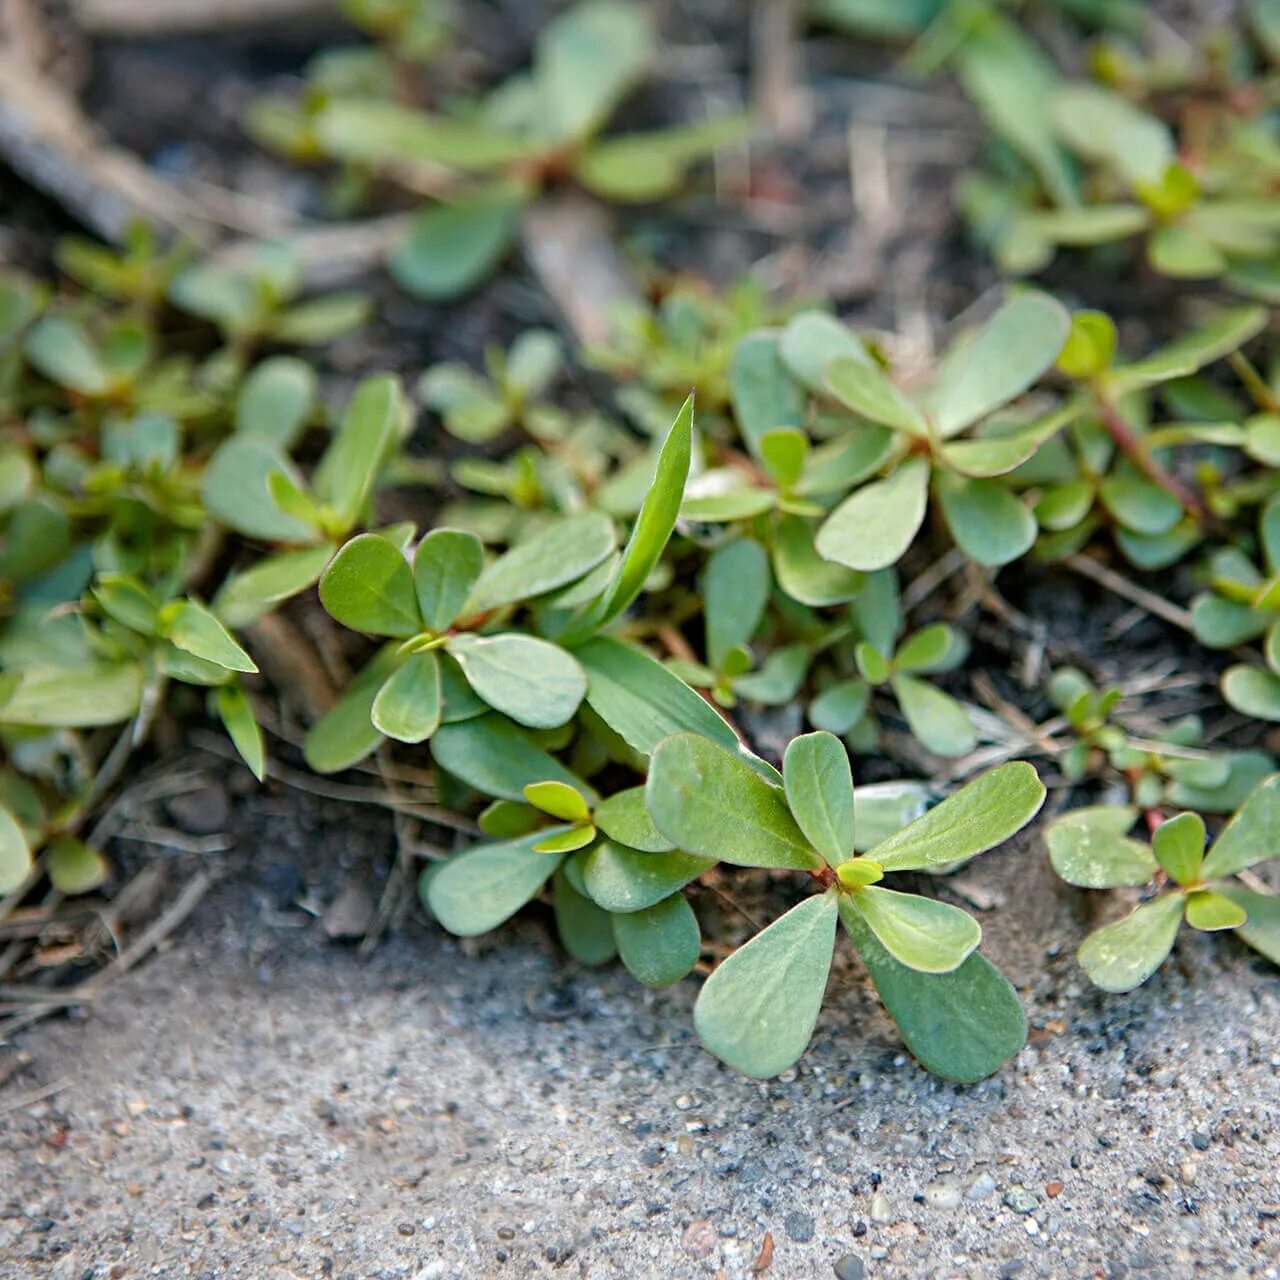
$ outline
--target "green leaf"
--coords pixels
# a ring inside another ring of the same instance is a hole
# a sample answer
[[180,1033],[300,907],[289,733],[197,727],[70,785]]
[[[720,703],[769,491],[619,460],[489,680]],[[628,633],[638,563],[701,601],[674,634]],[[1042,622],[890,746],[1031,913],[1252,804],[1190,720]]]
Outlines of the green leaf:
[[508,253],[516,232],[524,201],[518,192],[502,189],[428,209],[414,218],[403,239],[392,248],[387,265],[395,281],[408,292],[429,301],[447,301],[464,294],[489,275]]
[[1230,260],[1212,241],[1188,227],[1174,224],[1157,227],[1147,239],[1146,253],[1151,266],[1160,274],[1179,279],[1204,279],[1217,277],[1227,269]]
[[104,664],[72,668],[49,668],[24,671],[18,688],[0,704],[0,724],[47,728],[90,728],[117,724],[136,716],[141,704],[143,689],[143,672],[135,663]]
[[840,902],[840,915],[892,1020],[896,1023],[908,1049],[927,1070],[950,1080],[969,1084],[989,1076],[1021,1049],[1026,1040],[1027,1024],[1016,994],[1002,974],[979,953],[972,953],[959,967],[946,974],[923,974],[896,961],[876,938],[847,895]]
[[854,791],[848,754],[843,744],[830,733],[816,732],[793,739],[786,749],[783,766],[785,794],[791,813],[804,835],[833,868],[852,854],[854,841]]
[[1246,910],[1233,900],[1219,893],[1207,890],[1196,890],[1186,895],[1185,918],[1190,926],[1200,931],[1211,932],[1237,928],[1247,922]]
[[1010,762],[983,774],[913,822],[867,852],[887,871],[924,869],[966,859],[1002,843],[1028,823],[1041,808],[1046,792],[1034,768],[1025,762]]
[[428,909],[445,929],[458,936],[474,936],[488,932],[503,923],[539,893],[559,864],[560,857],[533,852],[537,837],[533,835],[516,840],[477,846],[448,860],[429,877],[425,895]]
[[462,609],[464,615],[489,611],[512,603],[533,599],[574,582],[610,555],[616,544],[615,528],[607,517],[597,513],[587,513],[558,520],[516,545],[487,567],[476,582]]
[[895,672],[890,676],[890,683],[911,732],[923,746],[941,756],[956,757],[968,754],[977,745],[977,732],[968,714],[959,702],[930,683],[905,673]]
[[648,909],[677,892],[716,864],[716,859],[697,856],[680,851],[647,853],[608,841],[601,841],[587,854],[583,876],[587,891],[596,903],[610,912],[627,913]]
[[736,865],[814,870],[823,864],[791,816],[782,792],[767,782],[745,762],[713,742],[692,733],[680,733],[662,741],[652,755],[646,789],[646,802],[657,829],[679,848]]
[[316,373],[308,363],[294,357],[274,356],[260,362],[244,380],[236,396],[234,423],[236,432],[261,439],[281,450],[287,450],[294,444],[305,427],[317,398],[318,382]]
[[796,1061],[808,1046],[820,1011],[832,958],[837,912],[835,894],[825,893],[806,900],[766,928],[722,962],[705,983],[695,1005],[694,1024],[705,1048],[736,1070],[761,1079],[776,1075]]
[[1248,945],[1276,964],[1280,966],[1280,896],[1249,891],[1234,882],[1221,886],[1220,893],[1247,913],[1247,922],[1236,927],[1235,932]]
[[903,621],[896,573],[891,568],[873,572],[867,577],[863,588],[850,604],[850,612],[863,638],[883,656],[894,652]]
[[1156,536],[1169,532],[1183,516],[1182,505],[1176,497],[1144,476],[1130,464],[1121,464],[1116,471],[1104,478],[1099,486],[1099,497],[1115,519],[1127,528],[1141,534]]
[[539,123],[553,141],[566,142],[589,137],[603,125],[621,100],[643,79],[653,52],[650,21],[643,7],[623,0],[582,0],[542,29],[535,49],[535,79],[540,109]]
[[387,646],[350,683],[340,699],[313,725],[304,742],[303,754],[308,765],[318,773],[333,773],[349,767],[371,753],[383,739],[371,720],[372,706],[382,686],[399,664],[394,646]]
[[1211,846],[1202,868],[1203,879],[1208,880],[1231,875],[1265,860],[1280,856],[1280,774],[1272,774],[1254,788]]
[[641,785],[618,792],[601,802],[595,813],[596,824],[605,835],[614,841],[640,851],[654,853],[670,851],[674,846],[656,829],[645,805],[645,787]]
[[779,334],[771,331],[757,331],[745,335],[735,346],[729,367],[729,390],[735,421],[748,447],[757,459],[761,457],[760,442],[767,433],[776,429],[802,427],[807,418],[805,398],[781,359]]
[[894,959],[916,971],[937,974],[947,973],[959,967],[981,941],[981,929],[976,920],[960,909],[930,898],[889,890],[870,883],[852,894],[852,907],[859,912],[880,943]]
[[474,691],[488,704],[524,726],[542,729],[558,727],[572,718],[587,691],[587,677],[576,660],[559,646],[533,637],[515,633],[490,636],[456,635],[446,645],[463,670]]
[[32,863],[31,851],[25,834],[21,826],[6,807],[0,807],[0,894],[7,895],[21,886],[25,881],[31,869]]
[[647,909],[632,913],[614,915],[611,921],[619,955],[628,971],[647,987],[662,987],[670,985],[686,976],[696,966],[701,950],[701,935],[697,919],[684,896],[677,893]]
[[250,701],[238,682],[219,686],[214,695],[218,716],[232,742],[246,765],[260,783],[265,779],[266,771],[265,749],[262,732],[254,715]]
[[1144,885],[1154,878],[1158,866],[1148,845],[1126,836],[1137,818],[1137,809],[1131,806],[1104,805],[1073,810],[1049,826],[1046,839],[1052,865],[1059,876],[1069,883],[1080,887],[1097,889]]
[[109,373],[80,322],[64,316],[45,316],[28,333],[24,347],[26,358],[37,371],[59,386],[84,396],[97,397],[107,394],[110,386]]
[[800,603],[816,608],[845,603],[856,595],[865,582],[864,575],[821,558],[814,544],[815,528],[811,522],[799,516],[783,515],[776,524],[772,549],[772,566],[779,587],[789,596]]
[[936,479],[937,493],[947,525],[958,546],[970,559],[983,566],[995,567],[1011,563],[1025,554],[1034,543],[1037,531],[1036,519],[1029,507],[997,480],[969,479],[940,474]]
[[894,565],[908,549],[923,521],[927,503],[930,466],[924,458],[914,457],[902,462],[887,478],[862,486],[836,508],[821,527],[814,542],[820,556],[852,569],[870,572]]
[[73,895],[91,892],[106,880],[110,872],[109,865],[103,855],[72,836],[60,835],[51,841],[43,852],[44,864],[53,887],[62,894]]
[[782,489],[789,490],[798,482],[804,470],[810,450],[810,439],[801,429],[789,427],[782,427],[767,431],[760,441],[759,448],[762,461],[772,480]]
[[827,367],[825,381],[828,393],[841,404],[875,423],[886,425],[920,438],[929,438],[929,428],[923,412],[897,387],[879,366],[868,361],[845,357],[836,360]]
[[313,494],[349,527],[357,521],[373,488],[377,476],[405,420],[405,403],[398,379],[388,373],[365,378],[357,387],[348,404],[339,430],[322,457],[312,480]]
[[1093,83],[1075,82],[1063,85],[1053,93],[1050,108],[1055,130],[1076,153],[1088,159],[1105,164],[1131,184],[1159,183],[1177,156],[1171,131],[1159,119],[1139,109],[1118,93]]
[[749,643],[763,616],[771,584],[767,554],[759,543],[749,538],[738,538],[715,550],[707,562],[700,579],[705,619],[707,657],[715,671],[722,670],[729,651]]
[[972,340],[957,345],[947,355],[939,372],[933,407],[936,427],[943,439],[951,437],[1021,394],[1053,365],[1070,331],[1070,315],[1056,300],[1035,290],[1018,293],[998,309]]
[[740,749],[735,732],[718,713],[683,681],[646,653],[611,637],[596,637],[572,650],[588,675],[587,702],[606,724],[637,752],[650,757],[660,742],[674,734],[689,731],[721,744],[732,752]]
[[249,673],[257,673],[257,666],[216,617],[203,606],[191,601],[183,601],[167,607],[160,614],[162,631],[174,645],[185,652],[228,670]]
[[1192,628],[1197,640],[1210,648],[1231,648],[1261,635],[1266,629],[1270,620],[1266,613],[1253,609],[1249,605],[1213,594],[1201,594],[1193,599],[1191,613]]
[[809,390],[822,395],[828,395],[825,381],[828,368],[836,361],[845,359],[870,364],[871,359],[859,339],[845,326],[832,316],[821,312],[810,311],[797,314],[787,325],[780,340],[779,349],[782,360],[794,378]]
[[124,626],[147,636],[155,635],[159,620],[159,608],[154,597],[139,580],[128,574],[102,573],[97,576],[91,589],[92,595],[106,614]]
[[870,688],[866,682],[858,677],[831,685],[811,702],[808,709],[808,719],[815,729],[829,732],[841,736],[850,732],[866,713],[870,698]]
[[574,176],[591,191],[614,201],[639,202],[658,200],[673,194],[679,188],[692,164],[725,146],[741,141],[751,133],[751,117],[742,115],[720,117],[687,125],[611,138],[590,147],[580,155],[574,166]]
[[654,478],[625,548],[617,579],[604,602],[602,616],[591,615],[595,627],[604,626],[623,611],[637,598],[662,554],[678,517],[691,460],[694,400],[690,394],[678,413],[660,451]]
[[1106,991],[1119,993],[1132,990],[1147,980],[1170,953],[1183,915],[1184,899],[1180,893],[1169,893],[1140,906],[1124,919],[1095,931],[1086,938],[1077,952],[1077,959],[1095,985]]
[[589,899],[580,894],[570,881],[562,864],[556,872],[553,884],[553,899],[558,933],[563,944],[571,956],[583,964],[593,966],[603,964],[617,955],[612,917]]
[[952,470],[973,478],[989,478],[1007,474],[1031,459],[1047,441],[1051,439],[1082,412],[1085,402],[1078,399],[1069,402],[1058,411],[1003,435],[986,435],[978,438],[948,441],[939,451],[943,463]]
[[1210,321],[1157,351],[1141,361],[1114,369],[1107,379],[1108,392],[1115,398],[1137,389],[1194,373],[1202,367],[1233,352],[1265,328],[1268,314],[1263,306],[1227,308]]
[[380,733],[399,741],[412,744],[426,741],[435,733],[441,723],[442,697],[440,666],[437,654],[432,650],[411,655],[386,681],[376,695],[370,710],[371,722]]
[[233,436],[218,448],[205,468],[201,481],[201,501],[210,515],[230,528],[251,537],[274,543],[310,543],[317,540],[317,532],[312,524],[282,511],[272,495],[270,487],[271,476],[281,476],[298,488],[302,478],[276,447],[256,436]]
[[456,529],[438,528],[428,533],[420,542],[414,554],[413,574],[419,609],[427,628],[436,632],[443,632],[454,622],[484,568],[483,545],[474,534]]
[[854,798],[855,852],[864,854],[927,811],[930,789],[924,782],[898,781],[858,786]]
[[1195,813],[1184,813],[1160,823],[1153,834],[1152,849],[1156,859],[1172,879],[1182,885],[1191,885],[1198,881],[1204,857],[1205,829],[1203,820]]
[[246,627],[283,602],[299,594],[317,582],[333,554],[332,546],[322,545],[316,547],[284,552],[259,560],[247,569],[232,575],[222,585],[211,604],[214,612],[227,627]]
[[570,772],[553,756],[538,746],[520,729],[498,714],[491,714],[442,726],[433,737],[431,751],[436,764],[483,794],[497,798],[523,801],[525,785],[548,780],[561,781],[581,792],[593,804],[596,798],[594,791]]
[[583,849],[594,841],[597,833],[593,825],[588,823],[565,830],[557,830],[539,840],[534,846],[535,852],[556,854],[571,853]]
[[529,154],[530,146],[526,139],[465,121],[457,121],[404,107],[385,100],[339,97],[326,105],[315,120],[315,129],[321,144],[329,156],[363,165],[390,162],[433,165],[479,173],[506,165]]
[[584,797],[576,788],[559,781],[546,781],[526,785],[523,789],[526,801],[544,813],[573,824],[582,824],[591,822],[591,811]]
[[787,705],[796,698],[804,682],[812,655],[806,643],[798,642],[771,651],[759,669],[736,677],[733,681],[733,690],[740,699],[775,706]]
[[690,497],[681,504],[680,515],[686,521],[711,524],[737,523],[773,509],[778,504],[778,495],[774,490],[736,482],[733,487],[701,497]]
[[1248,664],[1237,664],[1228,668],[1223,674],[1221,686],[1224,699],[1232,708],[1255,719],[1270,721],[1280,721],[1280,677],[1270,671]]
[[422,630],[412,569],[399,549],[382,535],[363,533],[348,541],[333,558],[320,580],[319,595],[322,605],[336,621],[352,629],[374,635],[408,638],[416,635]]
[[924,627],[905,640],[894,655],[893,664],[896,670],[919,674],[941,672],[954,669],[967,653],[967,644],[961,634],[946,623],[935,623]]
[[271,325],[271,338],[281,343],[308,346],[326,345],[367,323],[372,309],[371,299],[366,294],[348,293],[328,293],[318,298],[282,310]]

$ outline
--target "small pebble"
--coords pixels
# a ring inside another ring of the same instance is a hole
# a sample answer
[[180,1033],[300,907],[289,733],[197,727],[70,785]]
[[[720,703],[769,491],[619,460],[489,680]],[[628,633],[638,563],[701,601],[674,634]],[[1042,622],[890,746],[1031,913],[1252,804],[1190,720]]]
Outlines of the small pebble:
[[948,1211],[958,1208],[962,1199],[961,1187],[957,1180],[948,1176],[934,1180],[923,1189],[923,1200],[930,1208]]
[[784,1218],[784,1227],[789,1239],[802,1243],[812,1240],[815,1232],[815,1221],[812,1215],[797,1210],[786,1214]]
[[871,1198],[869,1212],[869,1216],[873,1222],[884,1224],[893,1221],[893,1213],[888,1198],[882,1192],[876,1191]]
[[1064,1189],[1064,1184],[1060,1181],[1051,1181],[1045,1185],[1044,1189],[1047,1196],[1052,1199],[1060,1195]]
[[1194,1186],[1198,1175],[1198,1162],[1191,1160],[1180,1162],[1179,1169],[1179,1179],[1183,1185],[1190,1186]]
[[1035,1194],[1023,1186],[1014,1184],[1007,1189],[1003,1197],[1003,1203],[1015,1213],[1024,1214],[1031,1214],[1038,1205],[1038,1200]]
[[856,1254],[846,1254],[834,1263],[834,1274],[837,1280],[864,1280],[865,1271],[863,1262]]
[[711,1256],[719,1247],[718,1233],[708,1220],[694,1220],[684,1231],[681,1242],[685,1253],[694,1260],[704,1260]]
[[991,1174],[984,1170],[971,1180],[966,1191],[966,1198],[971,1201],[986,1199],[997,1190],[997,1183]]
[[678,1110],[685,1111],[692,1109],[695,1104],[695,1099],[690,1095],[686,1094],[682,1094],[675,1099],[675,1105]]

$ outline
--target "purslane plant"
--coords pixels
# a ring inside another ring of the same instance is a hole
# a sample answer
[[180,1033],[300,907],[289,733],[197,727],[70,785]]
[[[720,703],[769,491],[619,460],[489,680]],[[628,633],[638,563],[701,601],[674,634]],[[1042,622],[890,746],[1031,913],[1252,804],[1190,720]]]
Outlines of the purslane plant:
[[1156,881],[1158,893],[1119,921],[1096,930],[1079,947],[1078,960],[1094,983],[1105,990],[1122,993],[1143,984],[1171,952],[1181,921],[1205,933],[1230,930],[1273,962],[1280,963],[1280,896],[1244,885],[1237,877],[1255,865],[1280,856],[1280,775],[1271,775],[1258,784],[1205,852],[1205,822],[1195,813],[1183,813],[1158,823],[1148,845],[1127,836],[1138,812],[1126,806],[1102,806],[1077,810],[1052,823],[1046,838],[1056,872],[1071,884],[1092,889],[1145,886]]
[[529,71],[516,74],[461,112],[429,112],[402,105],[388,97],[334,93],[298,123],[299,145],[341,162],[400,177],[412,189],[435,189],[447,201],[424,211],[388,258],[392,275],[406,290],[434,300],[456,296],[485,276],[509,250],[523,209],[549,184],[569,178],[603,199],[647,202],[672,194],[694,163],[747,133],[747,121],[739,116],[599,139],[618,106],[647,75],[655,53],[649,16],[641,5],[625,0],[584,0],[549,23],[539,34]]

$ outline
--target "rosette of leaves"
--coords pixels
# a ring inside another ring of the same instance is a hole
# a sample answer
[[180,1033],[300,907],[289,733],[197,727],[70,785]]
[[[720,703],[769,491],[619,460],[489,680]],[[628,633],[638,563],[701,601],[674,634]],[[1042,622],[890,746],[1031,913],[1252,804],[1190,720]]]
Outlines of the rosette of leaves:
[[238,398],[233,432],[212,455],[202,475],[201,496],[206,512],[231,530],[279,548],[229,576],[213,599],[214,612],[229,626],[243,627],[317,582],[341,540],[366,520],[377,479],[397,449],[409,425],[407,406],[396,377],[376,374],[360,383],[349,401],[340,425],[307,481],[290,459],[289,450],[309,424],[315,406],[315,376],[308,366],[284,357],[263,362],[246,380]]
[[618,106],[646,76],[655,52],[645,9],[627,0],[584,0],[541,29],[529,71],[510,78],[464,112],[449,114],[422,112],[382,99],[335,98],[320,112],[314,126],[321,146],[330,158],[392,173],[429,173],[448,191],[448,201],[424,211],[388,258],[392,275],[408,291],[430,299],[447,299],[468,290],[503,258],[514,238],[521,212],[550,183],[567,177],[608,200],[651,201],[677,190],[691,164],[746,133],[741,116],[601,140],[599,136]]
[[1069,667],[1053,672],[1048,689],[1050,699],[1063,715],[1075,740],[1057,759],[1065,777],[1075,780],[1100,771],[1103,761],[1127,780],[1133,804],[1144,810],[1154,810],[1163,805],[1215,813],[1231,813],[1254,787],[1275,768],[1273,758],[1264,751],[1217,752],[1205,749],[1203,724],[1198,716],[1189,715],[1146,736],[1135,736],[1112,716],[1123,694],[1119,688],[1096,689],[1083,673]]
[[[932,495],[957,545],[976,563],[995,567],[1024,555],[1035,539],[1033,512],[999,479],[1029,459],[1079,411],[1075,404],[1013,427],[995,417],[1034,384],[1057,358],[1071,326],[1067,311],[1046,295],[1030,291],[1009,299],[979,331],[959,340],[944,356],[927,389],[911,395],[899,388],[856,338],[827,317],[810,313],[795,318],[784,332],[778,350],[792,377],[870,423],[883,454],[872,471],[875,478],[859,483],[824,519],[813,543],[820,558],[866,573],[892,566],[904,555],[922,524]],[[859,431],[856,448],[868,448],[868,436]]]
[[[590,512],[554,521],[486,565],[480,539],[462,530],[436,529],[426,535],[408,558],[405,540],[374,534],[361,534],[343,547],[321,578],[320,601],[335,619],[357,631],[392,639],[308,735],[305,752],[312,766],[324,772],[345,768],[373,750],[384,735],[411,743],[433,739],[437,763],[484,793],[508,799],[526,783],[554,779],[560,766],[545,752],[501,727],[507,722],[536,731],[555,730],[571,721],[585,697],[624,740],[632,742],[629,718],[657,724],[644,696],[665,697],[668,679],[697,703],[697,695],[668,673],[655,679],[641,663],[640,696],[607,675],[592,678],[598,692],[588,693],[589,642],[624,611],[643,590],[674,527],[692,450],[693,402],[691,397],[677,416],[658,455],[652,484],[622,553],[617,553],[615,527],[605,515]],[[521,760],[546,761],[532,777],[504,770],[492,741],[495,732]],[[509,625],[510,614],[517,607],[530,606],[543,637]],[[619,729],[595,701],[622,705]]]
[[768,554],[760,543],[748,537],[734,539],[716,549],[708,559],[699,578],[699,594],[703,605],[706,664],[672,658],[667,665],[691,686],[708,689],[720,706],[731,707],[741,698],[766,705],[783,705],[794,699],[804,681],[812,653],[803,641],[772,648],[758,669],[750,645],[764,618],[773,583]]
[[1157,825],[1149,845],[1128,836],[1138,811],[1126,806],[1099,806],[1069,813],[1051,825],[1047,840],[1056,872],[1071,884],[1087,888],[1139,887],[1156,880],[1161,890],[1121,920],[1094,931],[1082,944],[1076,957],[1092,981],[1107,992],[1129,991],[1145,982],[1170,954],[1182,921],[1205,933],[1229,930],[1274,962],[1280,963],[1280,897],[1248,887],[1237,878],[1242,871],[1280,855],[1275,836],[1280,822],[1280,775],[1270,775],[1254,789],[1205,852],[1205,823],[1196,813],[1182,813]]
[[126,227],[119,250],[79,237],[63,237],[54,248],[57,265],[65,274],[99,297],[133,304],[145,313],[152,312],[164,303],[174,279],[191,262],[194,251],[191,246],[180,241],[166,247],[161,243],[153,226],[137,220]]
[[796,870],[810,875],[823,889],[800,903],[725,960],[705,983],[695,1008],[695,1026],[704,1045],[734,1069],[762,1078],[778,1074],[802,1055],[812,1035],[827,985],[837,921],[842,921],[908,1047],[926,1068],[950,1079],[973,1081],[993,1072],[1023,1045],[1026,1025],[1016,995],[998,971],[976,952],[982,930],[966,913],[939,901],[883,887],[885,873],[922,869],[967,859],[1006,840],[1032,819],[1043,801],[1044,790],[1030,765],[1009,763],[983,776],[861,855],[855,853],[854,792],[846,749],[833,734],[817,733],[794,739],[785,755],[781,787],[729,752],[696,734],[678,734],[660,743],[652,758],[646,788],[648,810],[658,831],[684,851],[735,865]]
[[1258,544],[1261,557],[1261,569],[1237,547],[1222,548],[1211,557],[1209,568],[1209,589],[1193,599],[1191,616],[1194,633],[1201,643],[1218,649],[1232,648],[1261,637],[1265,667],[1252,663],[1233,664],[1222,676],[1222,695],[1231,706],[1247,715],[1270,721],[1280,720],[1280,496],[1273,496],[1260,509],[1258,521]]
[[1096,311],[1077,312],[1057,365],[1088,397],[1078,420],[1010,475],[1010,482],[1035,496],[1035,516],[1041,530],[1036,553],[1051,560],[1077,552],[1100,527],[1109,526],[1122,553],[1138,568],[1153,570],[1173,564],[1202,540],[1209,513],[1205,497],[1177,476],[1175,449],[1187,446],[1244,446],[1249,436],[1240,424],[1191,420],[1151,423],[1152,396],[1158,389],[1167,395],[1172,387],[1205,367],[1235,353],[1267,324],[1264,309],[1251,306],[1227,309],[1175,341],[1136,361],[1116,361],[1116,330],[1110,318]]
[[[867,584],[849,606],[861,637],[853,651],[859,678],[869,689],[882,688],[891,692],[913,736],[927,749],[946,758],[966,755],[978,744],[975,726],[961,703],[922,677],[956,670],[968,656],[968,644],[964,636],[946,623],[933,623],[903,637],[903,618],[898,602],[896,576],[892,570],[882,570],[868,577]],[[846,698],[853,692],[846,687]]]
[[465,937],[485,932],[504,922],[551,883],[557,928],[566,950],[583,964],[602,964],[618,956],[632,974],[649,987],[667,986],[686,976],[698,961],[702,945],[698,921],[681,890],[716,862],[679,851],[657,831],[646,811],[643,787],[632,787],[600,801],[589,788],[554,779],[524,785],[522,801],[497,801],[481,818],[482,829],[508,837],[497,843],[479,845],[425,871],[419,890],[428,910],[448,931]]
[[553,332],[541,328],[523,331],[506,354],[494,345],[485,349],[486,376],[457,361],[438,364],[424,371],[417,388],[423,404],[438,414],[450,436],[469,444],[488,444],[518,425],[537,437],[546,425],[554,436],[563,421],[560,413],[542,401],[563,369],[563,344]]
[[[1271,139],[1255,122],[1235,113],[1227,94],[1216,105],[1212,131],[1205,131],[1205,112],[1197,113],[1198,145],[1180,149],[1168,125],[1112,88],[1088,82],[1060,82],[1044,87],[1049,125],[1058,143],[1087,166],[1089,178],[1071,193],[1051,192],[1051,208],[1018,208],[1017,198],[989,183],[970,193],[969,204],[994,232],[994,252],[1001,267],[1012,272],[1035,272],[1047,265],[1058,247],[1094,246],[1144,235],[1147,263],[1161,274],[1180,279],[1223,278],[1236,289],[1270,299],[1275,296],[1276,263],[1280,258],[1280,220],[1268,184],[1276,166],[1265,158]],[[1002,200],[1010,207],[1000,215],[994,210]]]
[[178,274],[169,287],[169,300],[182,310],[211,322],[220,332],[234,356],[261,342],[272,342],[300,346],[325,345],[364,325],[370,312],[370,299],[362,293],[333,291],[312,299],[300,300],[305,285],[298,255],[285,244],[258,244],[239,264],[197,263]]

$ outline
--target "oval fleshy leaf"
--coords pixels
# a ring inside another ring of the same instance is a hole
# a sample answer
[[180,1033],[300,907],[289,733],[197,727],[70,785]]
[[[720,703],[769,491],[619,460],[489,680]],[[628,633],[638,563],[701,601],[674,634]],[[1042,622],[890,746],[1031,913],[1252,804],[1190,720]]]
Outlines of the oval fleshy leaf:
[[910,458],[898,466],[887,478],[871,482],[858,489],[836,508],[821,527],[815,540],[816,549],[824,558],[854,570],[869,572],[889,567],[896,563],[910,546],[924,519],[928,495],[929,463],[922,458]]
[[818,869],[823,863],[793,819],[781,790],[771,785],[743,761],[708,740],[686,732],[664,740],[653,754],[646,786],[646,802],[658,830],[682,850],[742,866]]
[[1185,917],[1188,924],[1197,930],[1209,932],[1238,928],[1247,922],[1247,912],[1240,904],[1222,894],[1209,890],[1197,890],[1186,895]]
[[916,971],[937,974],[947,973],[959,967],[982,940],[979,923],[961,909],[931,898],[890,890],[871,883],[853,895],[852,908],[859,912],[879,941],[894,959]]
[[479,538],[467,531],[438,527],[421,540],[414,554],[413,575],[419,608],[427,629],[438,632],[444,631],[454,622],[484,568],[484,551]]
[[1182,885],[1193,884],[1198,880],[1204,857],[1205,827],[1202,819],[1195,813],[1183,813],[1160,824],[1153,834],[1152,849],[1156,859],[1172,879]]
[[995,967],[976,951],[949,974],[920,973],[895,960],[881,944],[848,898],[841,900],[841,918],[889,1014],[897,1026],[909,1050],[926,1070],[950,1080],[968,1084],[989,1076],[1022,1048],[1027,1034],[1026,1020],[1014,989]]
[[854,844],[854,791],[848,754],[840,740],[830,733],[817,732],[792,739],[786,750],[783,767],[785,795],[793,817],[806,837],[833,868],[852,855]]
[[549,642],[521,634],[504,634],[492,636],[457,635],[448,640],[447,649],[458,662],[475,692],[488,704],[524,726],[535,728],[555,728],[571,720],[587,691],[586,673],[568,652]]
[[1026,762],[1011,762],[983,774],[919,818],[866,852],[887,871],[924,869],[966,859],[1002,843],[1028,823],[1039,810],[1047,793],[1034,768]]
[[777,1074],[798,1060],[808,1045],[821,1008],[832,958],[837,914],[835,895],[830,892],[807,899],[762,931],[722,962],[703,986],[695,1006],[694,1024],[703,1046],[737,1071],[763,1079]]
[[1149,846],[1126,835],[1136,821],[1137,809],[1131,806],[1102,805],[1074,810],[1055,821],[1047,832],[1046,841],[1054,869],[1063,880],[1079,887],[1096,889],[1144,885],[1153,878],[1158,868]]
[[1089,935],[1078,949],[1077,959],[1095,985],[1106,991],[1119,993],[1133,990],[1147,980],[1163,962],[1172,948],[1183,916],[1184,899],[1181,893],[1168,893],[1140,906],[1122,920],[1102,928]]
[[370,710],[371,722],[378,731],[386,736],[405,743],[418,743],[428,740],[440,726],[443,700],[439,659],[434,651],[411,655],[385,682],[375,697]]
[[474,936],[490,931],[507,920],[539,893],[559,864],[560,857],[533,852],[536,835],[516,840],[477,846],[451,858],[430,876],[426,894],[427,905],[432,914],[447,931],[459,936]]
[[697,856],[679,851],[663,853],[647,853],[610,841],[602,841],[586,855],[583,871],[584,884],[592,899],[605,909],[617,913],[628,913],[646,909],[675,893],[716,864],[716,859]]
[[332,560],[321,578],[319,592],[321,603],[336,621],[352,629],[374,635],[408,638],[418,634],[423,628],[416,597],[412,570],[398,548],[385,537],[365,532],[347,542]]
[[640,785],[616,793],[601,802],[595,812],[595,821],[600,830],[612,840],[637,850],[654,853],[670,851],[674,846],[656,828],[645,804],[645,787]]
[[677,893],[648,908],[637,912],[612,915],[612,925],[619,955],[629,972],[645,985],[654,988],[671,985],[686,976],[696,966],[701,950],[701,934],[696,915],[682,894]]

